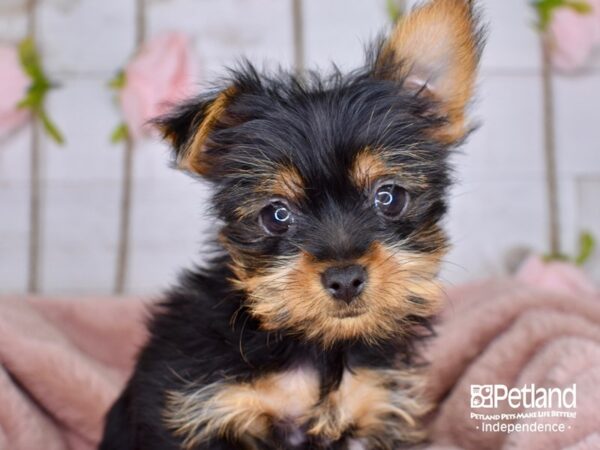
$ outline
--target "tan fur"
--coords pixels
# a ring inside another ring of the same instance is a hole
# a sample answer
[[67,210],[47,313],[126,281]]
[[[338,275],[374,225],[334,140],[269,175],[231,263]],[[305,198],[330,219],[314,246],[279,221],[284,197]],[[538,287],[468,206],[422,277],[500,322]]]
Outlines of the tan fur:
[[[402,319],[410,315],[429,316],[436,312],[439,305],[440,289],[435,279],[444,250],[433,254],[411,253],[404,250],[399,246],[395,249],[386,247],[376,242],[367,254],[355,261],[365,266],[368,273],[368,280],[365,290],[357,300],[350,305],[341,304],[332,299],[322,286],[320,281],[321,273],[331,264],[315,261],[310,255],[303,253],[297,257],[282,259],[279,266],[258,274],[248,274],[241,264],[234,264],[233,269],[237,276],[236,283],[249,294],[249,305],[251,313],[257,317],[265,329],[272,330],[287,328],[303,334],[312,339],[319,339],[326,347],[341,339],[361,338],[368,342],[375,342],[396,333],[402,333]],[[415,303],[416,296],[422,299]]]
[[268,438],[269,425],[276,421],[286,421],[299,427],[310,424],[307,434],[337,440],[349,429],[353,430],[354,436],[359,439],[363,438],[382,444],[378,440],[387,436],[405,442],[418,442],[424,437],[419,419],[428,412],[428,406],[421,400],[422,388],[420,374],[413,371],[361,369],[345,372],[339,389],[330,393],[324,400],[319,401],[319,388],[318,375],[315,370],[305,367],[280,373],[270,374],[249,383],[235,383],[221,382],[198,388],[191,385],[182,391],[174,391],[167,393],[164,421],[173,432],[184,439],[184,448],[191,449],[213,436],[230,437],[247,442],[252,449],[252,441]]
[[[304,182],[300,174],[296,168],[292,166],[274,166],[268,168],[273,171],[261,175],[262,179],[257,185],[255,191],[261,199],[268,198],[280,198],[288,200],[293,203],[298,202],[304,197]],[[236,208],[236,213],[239,218],[245,218],[257,214],[264,205],[264,203],[253,198],[249,198],[248,201],[241,204]]]
[[374,182],[376,180],[390,174],[390,170],[381,156],[376,155],[371,149],[367,148],[357,154],[351,169],[350,176],[358,188],[365,190],[369,189]]
[[[259,177],[263,180],[258,182],[255,190],[258,199],[273,198],[282,198],[288,200],[292,203],[300,202],[304,195],[304,182],[301,175],[295,167],[291,166],[276,166],[275,164],[267,166],[268,172],[263,168],[263,173],[252,175],[255,177]],[[248,198],[247,201],[241,203],[235,210],[236,214],[240,219],[250,217],[259,213],[261,209],[265,206],[263,201],[259,201],[255,198]]]
[[199,174],[204,174],[208,169],[203,157],[202,153],[206,147],[206,143],[212,130],[224,114],[228,105],[236,91],[233,86],[219,93],[215,100],[210,104],[198,129],[194,135],[191,142],[188,146],[178,162],[180,168]]
[[304,183],[302,178],[297,169],[292,166],[287,166],[280,169],[275,175],[269,187],[269,190],[273,196],[280,197],[293,201],[298,201],[304,196]]
[[419,169],[423,157],[419,152],[418,144],[403,146],[402,153],[411,159],[398,164],[394,161],[397,151],[396,149],[381,147],[374,149],[368,146],[357,154],[351,167],[349,175],[355,186],[362,190],[367,191],[372,188],[374,183],[387,178],[401,180],[405,184],[413,189],[424,190],[430,188],[428,175]]
[[277,418],[303,422],[318,399],[319,388],[317,373],[313,370],[299,369],[281,373],[272,374],[248,383],[235,383],[221,382],[198,388],[190,386],[184,391],[174,391],[167,393],[166,406],[164,420],[166,424],[175,434],[184,438],[185,448],[193,448],[202,441],[213,436],[229,436],[239,439],[243,437],[265,438],[271,421]]
[[470,5],[467,0],[433,0],[424,6],[419,8],[400,19],[385,47],[379,62],[384,63],[392,59],[399,63],[400,71],[395,75],[400,79],[406,79],[407,85],[414,85],[418,88],[424,87],[432,95],[442,103],[442,108],[450,123],[443,129],[436,132],[440,139],[450,142],[460,139],[467,131],[465,109],[473,95],[479,55],[476,29]]
[[367,438],[373,440],[393,433],[395,439],[405,442],[417,442],[425,438],[420,420],[431,408],[422,398],[422,377],[415,371],[358,369],[352,372],[346,371],[339,389],[331,393],[313,412],[315,419],[308,433],[317,436],[325,436],[334,440],[339,439],[347,429],[353,428],[355,438]]

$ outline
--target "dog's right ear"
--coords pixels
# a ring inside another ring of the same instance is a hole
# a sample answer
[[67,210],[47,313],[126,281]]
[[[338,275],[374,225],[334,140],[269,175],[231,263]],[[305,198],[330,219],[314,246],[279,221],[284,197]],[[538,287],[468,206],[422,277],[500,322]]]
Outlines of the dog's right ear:
[[472,0],[429,0],[401,17],[389,37],[382,45],[372,67],[372,73],[376,78],[401,82],[406,91],[433,99],[432,108],[429,112],[443,119],[444,123],[432,132],[434,136],[446,143],[459,142],[471,129],[466,116],[466,111],[474,93],[477,71],[485,33],[479,21],[479,16]]
[[207,175],[211,167],[211,155],[208,150],[211,136],[216,130],[232,126],[239,121],[228,113],[228,109],[235,100],[238,94],[238,89],[232,86],[221,91],[194,99],[184,103],[165,116],[158,118],[154,122],[166,140],[170,142],[175,152],[176,164],[178,168],[199,175]]

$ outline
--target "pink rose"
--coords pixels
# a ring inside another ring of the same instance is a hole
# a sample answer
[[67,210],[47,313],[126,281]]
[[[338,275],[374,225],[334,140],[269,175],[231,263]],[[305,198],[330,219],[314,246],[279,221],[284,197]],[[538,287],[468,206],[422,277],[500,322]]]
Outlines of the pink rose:
[[0,138],[12,131],[27,120],[30,112],[26,109],[21,109],[17,107],[18,103],[24,98],[31,81],[21,66],[17,49],[13,47],[5,46],[0,46]]
[[190,95],[193,90],[193,84],[196,72],[189,40],[184,34],[173,32],[161,35],[147,42],[129,64],[125,67],[125,85],[120,92],[120,101],[125,121],[129,131],[134,138],[138,138],[150,131],[146,122],[166,112],[172,104]]
[[600,43],[600,0],[586,0],[593,9],[590,13],[582,14],[569,7],[558,8],[554,13],[549,29],[553,47],[552,60],[555,67],[564,71],[571,71],[580,68],[590,56],[594,47]]

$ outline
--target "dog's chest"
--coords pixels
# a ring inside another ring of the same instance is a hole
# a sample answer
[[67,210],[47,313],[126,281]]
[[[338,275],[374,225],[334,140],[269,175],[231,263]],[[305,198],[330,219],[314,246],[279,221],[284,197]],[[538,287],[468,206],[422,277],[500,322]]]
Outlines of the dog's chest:
[[[358,437],[369,435],[386,427],[385,420],[400,411],[398,385],[401,373],[393,370],[382,370],[359,368],[351,371],[345,370],[338,388],[330,392],[322,398],[318,397],[318,392],[313,393],[314,402],[302,418],[307,425],[306,430],[310,436],[319,436],[332,441],[337,441],[348,429],[353,429]],[[359,439],[354,439],[350,448],[362,448]]]
[[[383,414],[389,413],[392,402],[392,393],[383,375],[374,370],[360,369],[353,371],[344,371],[339,387],[321,398],[319,372],[311,366],[304,366],[270,375],[253,382],[253,399],[248,402],[249,407],[265,417],[268,423],[268,427],[258,426],[250,431],[262,439],[269,429],[285,441],[290,448],[298,447],[302,448],[311,440],[334,442],[340,439],[348,428],[363,429],[377,427]],[[363,448],[358,438],[351,442],[351,448],[359,449]]]
[[233,435],[242,440],[255,439],[260,441],[285,440],[288,448],[305,448],[308,442],[335,442],[343,438],[349,429],[353,431],[353,438],[349,440],[347,448],[360,449],[364,448],[361,438],[388,431],[391,417],[395,417],[396,422],[411,421],[410,415],[405,412],[403,403],[407,398],[399,388],[402,372],[388,369],[382,370],[362,368],[344,371],[339,387],[324,396],[320,395],[320,379],[318,371],[314,367],[306,365],[280,372],[263,375],[249,382],[237,383],[221,382],[212,384],[195,391],[172,393],[167,412],[167,424],[176,434],[185,438],[190,447],[212,435]]
[[386,388],[383,373],[379,373],[375,370],[359,369],[355,371],[344,371],[339,388],[333,390],[320,399],[320,379],[318,371],[309,365],[297,368],[269,375],[258,379],[251,383],[254,394],[260,399],[259,403],[262,409],[268,411],[276,418],[291,420],[303,420],[326,408],[336,409],[337,415],[355,417],[366,410],[375,402],[384,401],[390,394],[389,389]]
[[307,416],[319,399],[319,373],[309,365],[293,369],[259,378],[252,383],[255,393],[259,400],[260,408],[268,412],[272,417],[287,421],[298,422]]

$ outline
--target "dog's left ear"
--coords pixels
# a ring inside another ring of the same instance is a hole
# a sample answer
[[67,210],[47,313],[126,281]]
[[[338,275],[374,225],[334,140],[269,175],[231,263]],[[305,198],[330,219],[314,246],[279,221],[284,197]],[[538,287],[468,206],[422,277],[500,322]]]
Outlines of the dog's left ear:
[[243,122],[243,119],[231,113],[230,108],[240,93],[238,88],[233,85],[218,92],[192,99],[180,105],[168,114],[155,120],[154,125],[159,129],[163,136],[173,147],[177,167],[188,172],[210,178],[211,170],[218,159],[219,152],[211,148],[211,138],[215,131],[220,129],[229,128]]
[[413,91],[417,94],[429,96],[433,102],[434,114],[444,119],[444,125],[434,131],[435,137],[447,143],[457,142],[466,135],[469,130],[465,115],[467,107],[473,95],[483,38],[483,33],[473,9],[473,2],[468,0],[431,0],[430,2],[401,17],[390,36],[383,44],[374,62],[373,73],[375,77],[401,82],[404,88]]

